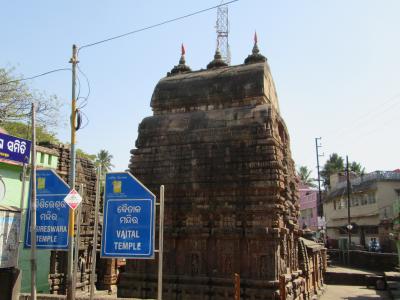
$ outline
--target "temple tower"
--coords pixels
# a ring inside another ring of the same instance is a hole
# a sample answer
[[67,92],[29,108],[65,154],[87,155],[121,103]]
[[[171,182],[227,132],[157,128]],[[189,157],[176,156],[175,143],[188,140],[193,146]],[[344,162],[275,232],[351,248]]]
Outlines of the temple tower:
[[[192,71],[187,67],[183,51],[179,64],[156,84],[151,101],[153,115],[140,122],[136,148],[131,151],[130,171],[157,195],[161,184],[165,184],[164,281],[163,299],[233,299],[233,274],[240,273],[242,299],[277,299],[279,292],[279,281],[284,276],[294,281],[298,276],[298,252],[297,248],[298,230],[297,219],[299,212],[294,164],[291,156],[288,132],[280,113],[277,95],[267,60],[260,52],[255,38],[253,50],[242,65],[227,66],[217,48],[214,58],[207,66],[206,70]],[[127,262],[126,272],[121,274],[117,294],[122,297],[155,298],[157,290],[157,261],[131,260]],[[293,281],[285,287],[295,296],[296,290]]]

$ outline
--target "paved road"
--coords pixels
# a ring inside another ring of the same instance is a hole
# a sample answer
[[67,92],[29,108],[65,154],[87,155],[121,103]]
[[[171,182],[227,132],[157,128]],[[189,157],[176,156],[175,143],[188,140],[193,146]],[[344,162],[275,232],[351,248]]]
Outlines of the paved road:
[[351,300],[367,300],[380,299],[389,300],[390,298],[387,291],[379,291],[372,289],[367,288],[363,286],[356,286],[334,285],[326,285],[326,289],[324,294],[321,298],[321,300],[338,300],[342,299]]

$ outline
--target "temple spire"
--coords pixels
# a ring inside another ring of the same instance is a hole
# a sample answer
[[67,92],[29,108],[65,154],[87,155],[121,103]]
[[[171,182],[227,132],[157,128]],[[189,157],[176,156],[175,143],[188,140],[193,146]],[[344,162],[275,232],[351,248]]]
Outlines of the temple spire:
[[167,76],[170,76],[182,73],[190,72],[191,70],[191,68],[190,67],[186,65],[185,54],[186,53],[185,48],[183,42],[181,45],[181,56],[179,62],[179,64],[174,66],[174,68],[170,71],[172,72],[167,73]]
[[260,62],[264,62],[267,60],[261,53],[260,55],[260,51],[258,47],[258,40],[257,33],[255,30],[254,37],[254,46],[253,44],[252,54],[248,56],[245,60],[245,64]]

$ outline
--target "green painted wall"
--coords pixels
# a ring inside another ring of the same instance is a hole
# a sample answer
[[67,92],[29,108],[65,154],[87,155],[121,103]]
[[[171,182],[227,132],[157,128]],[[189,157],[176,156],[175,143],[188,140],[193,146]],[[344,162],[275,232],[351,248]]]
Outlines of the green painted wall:
[[[20,207],[22,184],[22,166],[0,162],[0,175],[6,187],[5,197],[0,203],[2,205],[13,206]],[[49,291],[48,277],[50,266],[50,250],[37,250],[37,291],[40,293],[48,293]],[[21,292],[30,292],[30,249],[23,249],[23,245],[22,242],[20,246],[19,267],[22,272]],[[57,169],[58,157],[37,151],[37,166],[40,167]],[[22,233],[21,237],[24,238],[25,229],[26,213],[28,202],[29,179],[26,182],[26,193],[23,205],[21,228]]]
[[0,162],[0,175],[5,185],[5,195],[4,199],[0,201],[0,205],[13,206],[20,207],[22,182],[21,179],[22,167],[20,166],[8,164]]

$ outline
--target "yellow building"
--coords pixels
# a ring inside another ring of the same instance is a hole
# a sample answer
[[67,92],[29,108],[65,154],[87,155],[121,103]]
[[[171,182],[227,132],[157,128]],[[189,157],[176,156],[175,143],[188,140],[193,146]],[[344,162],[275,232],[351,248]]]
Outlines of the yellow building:
[[[393,246],[389,238],[391,232],[393,227],[393,221],[395,217],[395,208],[400,202],[400,173],[396,171],[376,171],[365,175],[351,179],[350,210],[351,224],[353,228],[351,232],[351,240],[352,244],[368,248],[369,243],[372,238],[376,238],[379,242],[384,251],[394,251]],[[348,223],[347,194],[347,183],[345,178],[337,174],[331,177],[331,188],[327,193],[324,200],[324,212],[326,220],[327,232],[328,237],[333,243],[338,242],[339,247],[347,247],[348,234],[347,227]]]

